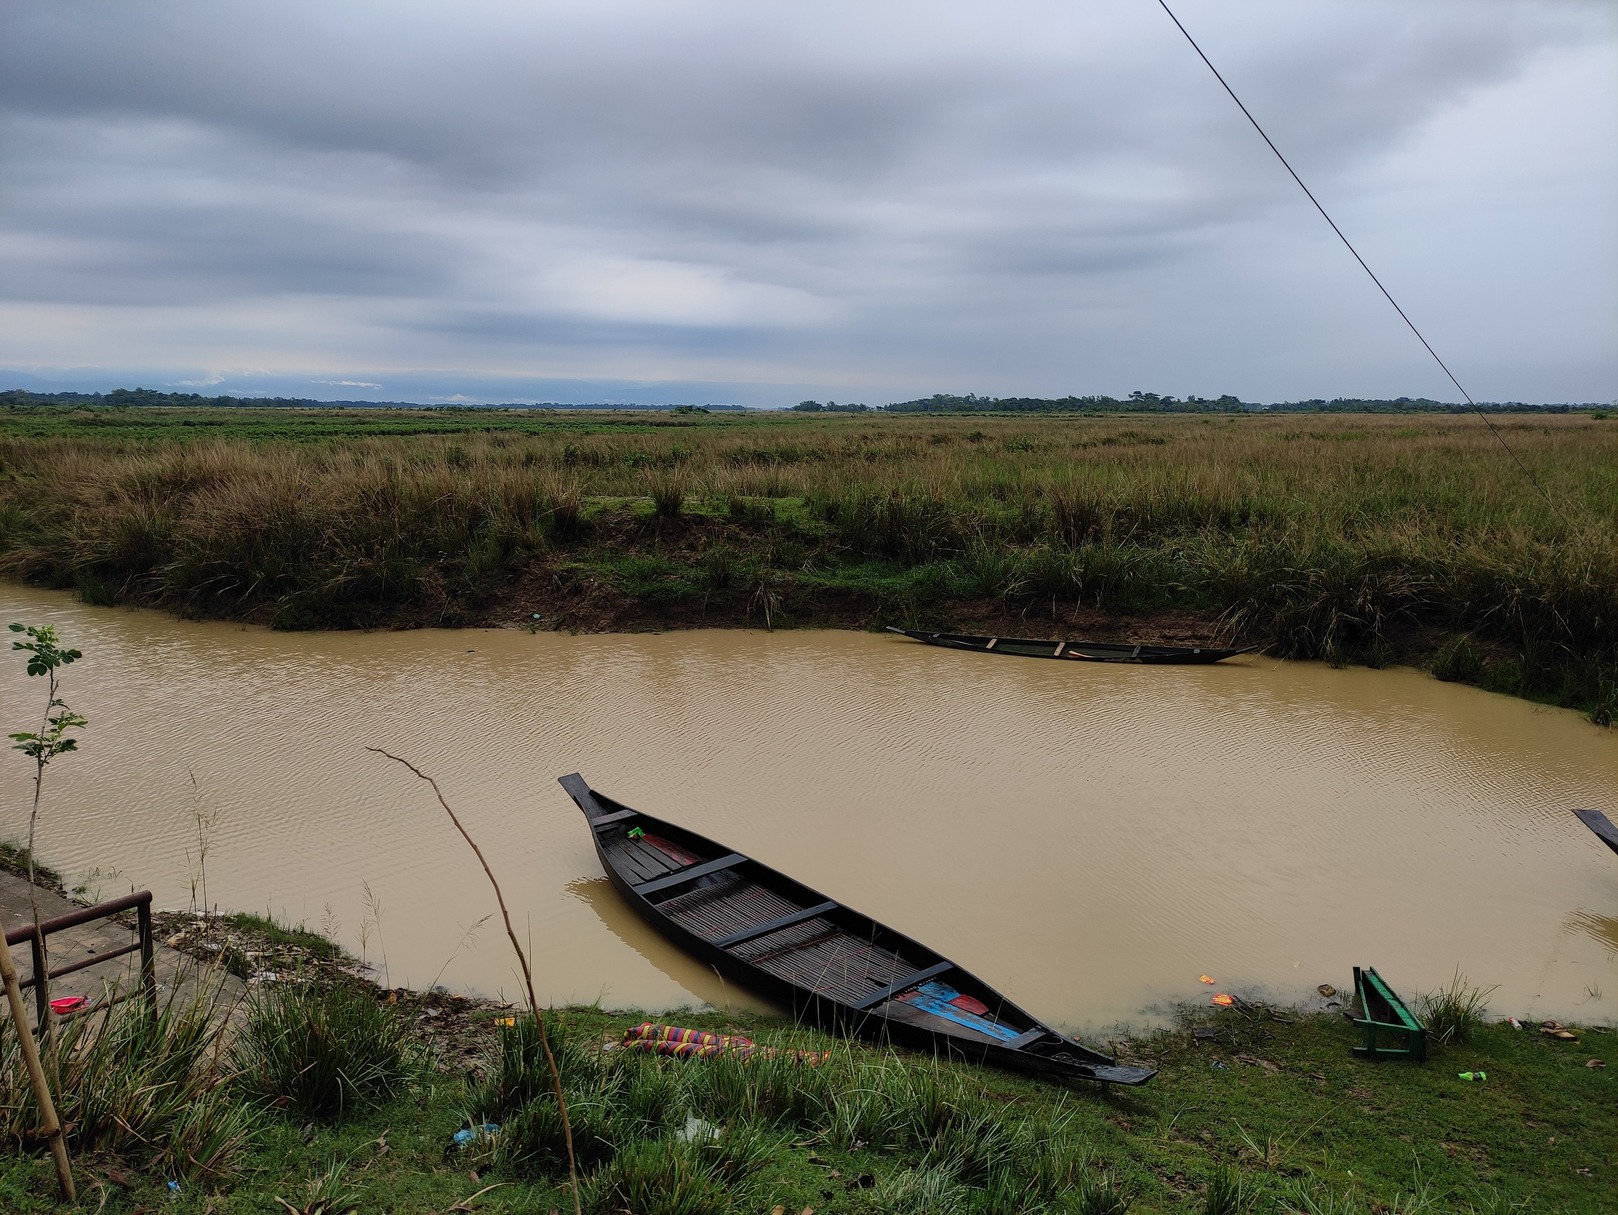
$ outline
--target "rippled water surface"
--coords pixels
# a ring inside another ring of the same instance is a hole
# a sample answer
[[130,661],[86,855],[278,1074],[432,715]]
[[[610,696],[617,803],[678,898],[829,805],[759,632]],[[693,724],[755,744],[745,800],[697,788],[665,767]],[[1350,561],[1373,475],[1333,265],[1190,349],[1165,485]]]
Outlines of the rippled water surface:
[[[1618,811],[1618,734],[1557,711],[1400,671],[1341,670],[1247,658],[1208,668],[1109,667],[946,652],[883,634],[715,631],[578,637],[505,631],[293,635],[80,605],[58,594],[0,586],[5,619],[55,623],[86,658],[66,671],[65,699],[90,719],[81,750],[48,771],[40,853],[70,875],[117,867],[102,893],[149,886],[167,906],[189,905],[197,850],[195,799],[213,816],[205,872],[211,901],[326,926],[401,984],[515,992],[514,966],[497,920],[481,871],[422,783],[364,748],[385,746],[432,772],[489,855],[532,951],[540,997],[646,1007],[749,1002],[635,920],[604,880],[579,814],[553,778],[576,769],[611,796],[714,837],[924,941],[1052,1021],[1093,1029],[1176,999],[1206,1000],[1203,972],[1229,990],[1298,998],[1369,963],[1407,993],[1445,983],[1457,968],[1478,984],[1498,984],[1493,1007],[1523,1015],[1608,1020],[1618,1008],[1618,860],[1568,813],[1576,805]],[[15,657],[0,672],[0,712],[8,730],[29,728],[43,690]],[[30,790],[28,761],[17,755],[0,769],[0,834],[21,834]]]

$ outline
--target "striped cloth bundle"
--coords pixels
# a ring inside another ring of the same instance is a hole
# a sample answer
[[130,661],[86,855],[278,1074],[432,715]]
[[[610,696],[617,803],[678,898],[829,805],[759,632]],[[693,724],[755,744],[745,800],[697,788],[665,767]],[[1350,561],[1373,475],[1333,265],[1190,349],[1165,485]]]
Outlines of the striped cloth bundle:
[[709,1057],[723,1053],[750,1055],[755,1049],[753,1042],[748,1038],[649,1022],[645,1022],[627,1031],[622,1043],[624,1048],[680,1058]]
[[[751,1039],[740,1035],[728,1035],[650,1022],[646,1022],[627,1030],[621,1044],[623,1049],[681,1058],[711,1058],[725,1053],[745,1059],[757,1053],[768,1058],[782,1053],[771,1047],[756,1047]],[[792,1050],[784,1053],[798,1062],[814,1066],[830,1059],[831,1051]]]

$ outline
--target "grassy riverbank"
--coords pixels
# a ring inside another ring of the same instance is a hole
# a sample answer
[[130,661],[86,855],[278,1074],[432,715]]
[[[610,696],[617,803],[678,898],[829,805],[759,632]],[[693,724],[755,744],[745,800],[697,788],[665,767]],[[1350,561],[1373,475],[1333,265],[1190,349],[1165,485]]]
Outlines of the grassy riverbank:
[[[678,1021],[786,1047],[830,1048],[832,1059],[814,1070],[783,1061],[679,1061],[600,1051],[643,1015],[575,1009],[551,1014],[585,1173],[585,1210],[660,1215],[771,1211],[853,1213],[1121,1211],[1124,1197],[1138,1215],[1237,1215],[1516,1212],[1592,1215],[1612,1209],[1611,1143],[1618,1139],[1618,1068],[1589,1069],[1587,1058],[1614,1056],[1612,1033],[1564,1044],[1494,1024],[1422,1065],[1361,1063],[1350,1056],[1351,1029],[1334,1014],[1249,1022],[1232,1012],[1188,1014],[1183,1028],[1114,1045],[1162,1069],[1148,1089],[1067,1091],[986,1070],[822,1039],[780,1022],[687,1012]],[[207,1171],[121,1136],[119,1150],[78,1150],[83,1209],[229,1213],[292,1209],[336,1215],[345,1205],[314,1206],[319,1196],[352,1200],[355,1211],[540,1211],[569,1209],[558,1129],[532,1032],[493,1027],[492,1015],[461,1030],[488,1052],[471,1077],[415,1055],[392,1085],[338,1117],[263,1096],[249,1072],[206,1091],[215,1120],[228,1101],[240,1140]],[[19,1213],[55,1210],[48,1158],[39,1152],[11,1154],[0,1166],[0,1204]],[[501,1134],[458,1149],[450,1144],[467,1119],[497,1121]],[[1209,1206],[1208,1189],[1223,1184],[1238,1195],[1228,1206]],[[1456,1073],[1482,1069],[1488,1081],[1464,1083]],[[1193,1038],[1193,1025],[1217,1031],[1213,1041]],[[347,1020],[349,1041],[370,1035]]]
[[1366,663],[1417,662],[1446,677],[1583,709],[1609,723],[1618,707],[1618,424],[1586,415],[1499,419],[1495,424],[1550,496],[1543,498],[1478,419],[1465,416],[1108,416],[1096,417],[770,416],[445,412],[35,408],[0,411],[0,573],[78,590],[91,603],[132,603],[295,628],[526,623],[543,629],[913,622],[1154,640],[1221,635],[1263,644],[1274,654]]

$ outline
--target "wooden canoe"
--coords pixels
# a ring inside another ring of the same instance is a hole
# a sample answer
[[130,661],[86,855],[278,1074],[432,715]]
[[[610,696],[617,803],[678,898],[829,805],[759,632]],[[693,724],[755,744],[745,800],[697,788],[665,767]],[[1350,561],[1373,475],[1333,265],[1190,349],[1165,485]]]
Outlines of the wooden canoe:
[[1613,851],[1618,854],[1618,827],[1613,824],[1603,812],[1591,809],[1582,809],[1572,811],[1587,827]]
[[1125,1065],[1042,1024],[979,979],[915,941],[758,862],[678,826],[634,810],[594,790],[575,772],[559,781],[588,819],[599,858],[614,887],[643,918],[684,950],[732,980],[792,1012],[797,1019],[833,1032],[858,1035],[1057,1080],[1086,1080],[1129,1085],[1145,1084],[1156,1071]]
[[1139,644],[1122,644],[958,634],[905,629],[889,625],[887,630],[932,645],[963,650],[1028,657],[1095,662],[1153,664],[1208,664],[1257,650],[1258,646],[1238,648],[1183,647]]

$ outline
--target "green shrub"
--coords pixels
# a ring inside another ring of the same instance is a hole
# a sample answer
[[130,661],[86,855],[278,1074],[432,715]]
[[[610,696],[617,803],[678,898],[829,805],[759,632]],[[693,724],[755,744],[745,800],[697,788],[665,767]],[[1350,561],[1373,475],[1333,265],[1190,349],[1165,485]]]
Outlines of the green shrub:
[[1479,989],[1470,985],[1465,977],[1457,970],[1447,986],[1421,996],[1419,1002],[1422,1020],[1432,1040],[1441,1045],[1463,1044],[1483,1025],[1487,1000],[1496,988]]
[[262,988],[248,1006],[246,1022],[235,1044],[235,1060],[246,1082],[276,1107],[287,1107],[308,1118],[336,1118],[387,1099],[402,1090],[411,1073],[411,1054],[403,1021],[371,997],[342,987],[323,989],[313,985],[287,983]]
[[881,1180],[872,1194],[872,1210],[894,1215],[933,1215],[938,1212],[953,1212],[965,1209],[969,1199],[968,1192],[949,1171],[935,1168],[901,1170]]
[[1065,1204],[1065,1209],[1076,1215],[1127,1215],[1134,1202],[1134,1193],[1119,1185],[1108,1173],[1084,1180],[1071,1194]]
[[[507,1119],[495,1141],[493,1156],[497,1166],[514,1175],[533,1178],[563,1178],[568,1174],[566,1131],[553,1095],[548,1093],[531,1101]],[[582,1175],[613,1158],[618,1141],[612,1107],[599,1093],[589,1098],[576,1090],[568,1095],[568,1116],[577,1167]]]
[[548,1016],[543,1023],[531,1014],[518,1017],[512,1026],[501,1025],[497,1041],[486,1055],[468,1094],[475,1122],[490,1121],[500,1122],[524,1108],[538,1096],[553,1094],[553,1083],[545,1053],[548,1043],[566,1089],[584,1083],[591,1088],[601,1069],[600,1058],[592,1059],[568,1033],[560,1016]]
[[684,487],[678,479],[671,477],[663,477],[654,481],[651,488],[651,498],[656,516],[660,518],[678,518],[682,513],[685,497]]
[[1253,1195],[1238,1173],[1232,1169],[1226,1168],[1215,1174],[1210,1180],[1204,1203],[1204,1215],[1242,1215],[1253,1206]]
[[592,1180],[590,1210],[602,1214],[629,1209],[639,1215],[722,1215],[732,1209],[725,1183],[703,1145],[662,1138],[632,1143]]

